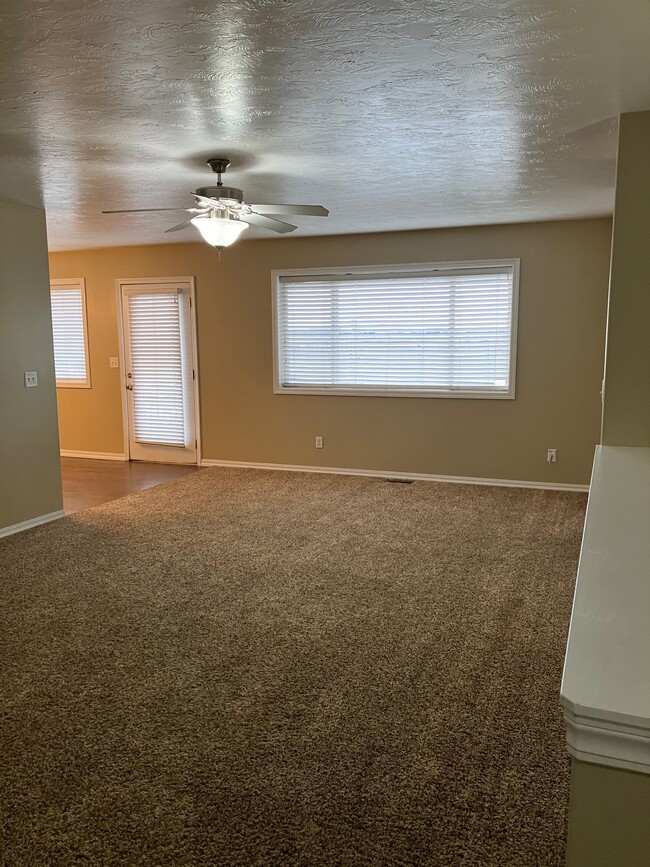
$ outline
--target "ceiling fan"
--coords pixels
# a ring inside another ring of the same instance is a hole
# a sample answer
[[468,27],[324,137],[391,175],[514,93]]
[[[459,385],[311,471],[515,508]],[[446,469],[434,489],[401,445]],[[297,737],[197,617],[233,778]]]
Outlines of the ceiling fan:
[[321,205],[249,204],[244,201],[243,191],[239,188],[224,186],[221,177],[231,163],[227,158],[214,158],[206,161],[218,178],[216,186],[199,187],[192,195],[196,206],[188,208],[151,208],[103,211],[104,214],[131,213],[166,211],[186,211],[194,216],[166,230],[166,233],[182,230],[192,225],[198,229],[205,241],[219,251],[236,241],[244,229],[251,225],[283,234],[294,231],[297,226],[274,218],[278,215],[302,215],[326,217],[330,212]]

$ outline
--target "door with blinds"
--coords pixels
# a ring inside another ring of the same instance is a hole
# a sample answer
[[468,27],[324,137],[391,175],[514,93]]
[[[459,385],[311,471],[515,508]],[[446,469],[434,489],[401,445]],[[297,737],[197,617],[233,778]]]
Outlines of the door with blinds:
[[123,323],[124,371],[129,455],[129,459],[171,463],[197,463],[197,432],[191,283],[173,282],[121,284],[121,302]]

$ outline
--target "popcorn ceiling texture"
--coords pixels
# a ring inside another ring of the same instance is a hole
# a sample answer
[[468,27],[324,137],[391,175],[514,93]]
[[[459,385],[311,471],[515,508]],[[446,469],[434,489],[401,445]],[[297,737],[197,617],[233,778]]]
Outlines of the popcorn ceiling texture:
[[278,865],[474,865],[478,867],[563,866],[570,769],[558,696],[586,496],[580,494],[425,483],[398,486],[376,479],[215,468],[197,472],[177,481],[0,541],[2,672],[0,692],[4,768],[0,783],[0,848],[3,864]]
[[[646,61],[650,22],[648,10],[632,0],[595,4],[589,0],[399,0],[351,3],[347,0],[234,0],[217,4],[203,0],[66,0],[8,1],[0,9],[0,198],[46,207],[52,249],[179,241],[185,236],[162,234],[177,221],[173,215],[101,216],[101,209],[189,206],[188,192],[214,178],[203,162],[211,155],[231,156],[230,182],[245,189],[248,200],[321,203],[332,209],[329,221],[299,217],[299,231],[307,235],[586,217],[612,212],[617,114],[647,106],[650,84]],[[197,240],[195,229],[188,229],[187,240]]]

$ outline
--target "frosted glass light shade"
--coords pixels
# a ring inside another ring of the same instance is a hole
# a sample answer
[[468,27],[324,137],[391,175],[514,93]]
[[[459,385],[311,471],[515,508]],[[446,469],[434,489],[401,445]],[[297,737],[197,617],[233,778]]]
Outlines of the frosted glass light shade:
[[220,249],[229,245],[236,241],[243,230],[248,228],[248,224],[237,220],[233,220],[226,218],[197,216],[191,220],[192,224],[196,226],[200,232],[204,240],[209,244]]

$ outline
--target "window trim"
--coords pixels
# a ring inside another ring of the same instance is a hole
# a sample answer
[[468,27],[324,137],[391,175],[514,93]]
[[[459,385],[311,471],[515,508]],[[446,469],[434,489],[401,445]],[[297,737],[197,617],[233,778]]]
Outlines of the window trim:
[[[400,264],[399,265],[347,266],[273,270],[271,274],[272,304],[273,382],[273,394],[373,397],[395,397],[514,400],[516,396],[516,372],[520,258]],[[286,387],[280,381],[279,313],[280,283],[282,277],[348,276],[359,274],[394,274],[407,272],[426,273],[441,270],[476,270],[500,267],[512,267],[513,279],[509,365],[510,374],[508,391],[496,391],[440,389],[421,389],[405,387],[348,387],[342,388]]]
[[91,388],[91,374],[90,367],[88,321],[87,316],[86,291],[85,278],[58,278],[50,280],[50,291],[54,289],[58,291],[69,289],[74,290],[81,290],[82,308],[82,320],[86,377],[84,381],[78,380],[74,380],[56,379],[56,388]]

